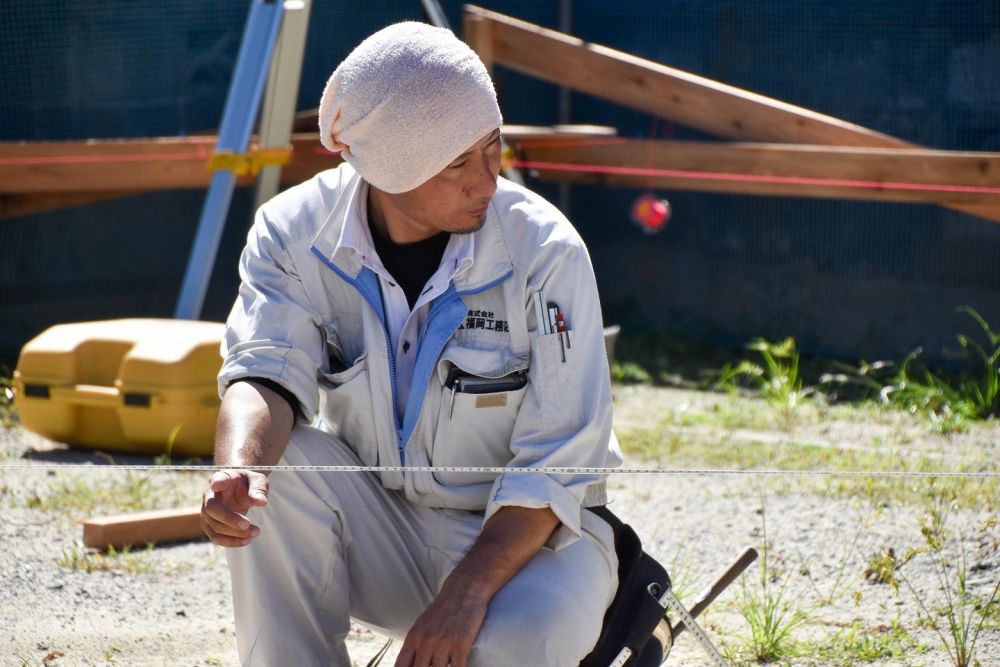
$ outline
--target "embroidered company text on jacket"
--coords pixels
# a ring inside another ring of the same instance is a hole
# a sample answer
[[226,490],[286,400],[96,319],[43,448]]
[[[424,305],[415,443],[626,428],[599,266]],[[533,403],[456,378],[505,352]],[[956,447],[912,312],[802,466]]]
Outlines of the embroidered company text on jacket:
[[464,329],[503,332],[510,332],[508,320],[495,317],[494,311],[474,310],[470,309],[464,322],[457,327],[461,330]]

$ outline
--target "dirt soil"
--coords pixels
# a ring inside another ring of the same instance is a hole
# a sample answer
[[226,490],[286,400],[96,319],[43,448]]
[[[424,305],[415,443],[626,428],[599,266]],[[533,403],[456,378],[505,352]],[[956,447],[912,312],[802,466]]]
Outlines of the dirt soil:
[[[205,475],[197,473],[58,470],[60,462],[106,462],[106,456],[68,448],[17,428],[0,430],[0,464],[49,464],[51,468],[0,469],[0,665],[237,665],[228,574],[222,550],[204,541],[137,549],[123,554],[101,554],[82,548],[80,520],[127,510],[197,505]],[[892,549],[897,556],[924,543],[920,522],[929,505],[835,491],[811,479],[727,475],[614,475],[609,484],[614,511],[638,529],[647,549],[670,568],[678,595],[688,605],[743,547],[767,544],[771,591],[782,590],[789,611],[801,611],[807,620],[794,634],[799,653],[779,660],[779,664],[830,665],[953,665],[939,637],[920,616],[918,598],[935,614],[946,598],[929,556],[920,554],[901,567],[898,590],[868,572],[874,555]],[[683,422],[670,416],[726,400],[726,396],[686,390],[616,387],[616,430],[627,447],[631,433],[661,426],[671,437],[716,438],[720,447],[786,447],[805,440],[838,448],[906,447],[946,467],[973,455],[997,469],[1000,425],[990,424],[945,437],[908,416],[858,420],[829,415],[795,431]],[[951,511],[946,528],[957,536],[942,547],[951,577],[964,549],[971,592],[986,596],[1000,576],[1000,532],[995,478],[986,483],[985,502]],[[747,607],[739,583],[728,590],[700,620],[713,640],[731,655],[746,660],[745,639],[751,629],[739,609]],[[980,665],[1000,665],[1000,615],[994,607],[978,641]],[[365,665],[385,639],[357,625],[348,642],[354,664]],[[689,633],[681,637],[666,663],[674,667],[709,664]],[[850,632],[886,649],[873,659],[843,638]],[[761,580],[756,565],[742,578],[751,591]],[[116,463],[149,462],[149,458],[116,456]],[[627,466],[653,466],[630,455]],[[920,478],[912,484],[934,483]]]

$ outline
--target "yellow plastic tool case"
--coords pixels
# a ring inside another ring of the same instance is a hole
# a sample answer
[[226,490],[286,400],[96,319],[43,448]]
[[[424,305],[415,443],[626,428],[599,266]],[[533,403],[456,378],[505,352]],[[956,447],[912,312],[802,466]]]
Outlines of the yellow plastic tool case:
[[219,408],[216,377],[221,367],[220,344],[225,329],[222,323],[153,319],[125,319],[56,325],[46,330],[23,347],[14,376],[16,400],[22,424],[28,429],[47,438],[82,447],[114,452],[156,454],[168,452],[173,456],[204,456],[212,454],[214,431]]

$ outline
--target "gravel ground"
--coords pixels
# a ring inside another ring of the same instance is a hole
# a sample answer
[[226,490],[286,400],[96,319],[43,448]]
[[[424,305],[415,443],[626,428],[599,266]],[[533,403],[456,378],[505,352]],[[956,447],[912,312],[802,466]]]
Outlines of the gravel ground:
[[[199,474],[150,473],[126,478],[119,472],[0,469],[0,582],[0,665],[237,665],[229,585],[223,551],[204,541],[139,550],[113,557],[91,552],[81,547],[80,519],[130,509],[195,505],[204,479]],[[807,615],[807,621],[796,633],[802,653],[782,660],[784,664],[852,665],[864,660],[831,639],[853,626],[874,641],[887,637],[897,624],[904,632],[895,657],[878,658],[866,665],[951,665],[938,636],[919,618],[916,594],[934,611],[945,597],[929,556],[917,555],[900,570],[916,591],[901,583],[898,589],[866,580],[865,571],[873,555],[891,547],[898,556],[923,543],[920,525],[926,506],[867,500],[864,494],[827,493],[812,480],[744,476],[631,475],[614,477],[609,485],[615,511],[639,530],[647,548],[670,568],[678,594],[687,603],[746,546],[762,547],[765,532],[773,591],[782,586],[787,604]],[[811,426],[809,436],[837,446],[862,447],[912,440],[924,452],[940,451],[952,459],[971,451],[996,464],[1000,425],[988,425],[959,436],[939,437],[913,421],[891,419],[867,423],[831,417]],[[946,528],[964,539],[949,539],[943,548],[952,578],[963,547],[967,558],[970,590],[982,597],[1000,577],[1000,527],[987,521],[997,518],[996,481],[978,508],[952,511]],[[617,389],[617,430],[626,443],[629,430],[649,425],[665,406],[697,406],[725,398],[678,389]],[[0,430],[0,463],[102,461],[99,455],[72,450],[17,429]],[[719,645],[741,657],[749,626],[739,612],[740,585],[732,586],[700,620]],[[1000,665],[1000,613],[993,612],[978,642],[980,665]],[[382,646],[382,637],[356,626],[349,641],[352,658],[361,666]],[[688,633],[680,638],[666,665],[706,665],[704,654]],[[782,444],[789,436],[782,431],[723,429],[731,440]],[[756,565],[743,578],[753,591],[761,576]],[[118,463],[146,460],[115,457]]]

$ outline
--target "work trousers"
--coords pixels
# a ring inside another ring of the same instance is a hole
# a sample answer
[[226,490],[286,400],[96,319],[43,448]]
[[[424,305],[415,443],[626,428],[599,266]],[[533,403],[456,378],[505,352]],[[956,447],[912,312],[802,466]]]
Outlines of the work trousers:
[[[248,547],[226,549],[231,575],[239,655],[242,665],[268,666],[351,665],[345,644],[351,618],[388,636],[402,639],[482,530],[482,517],[473,512],[421,506],[408,502],[400,492],[384,489],[373,473],[276,471],[271,473],[268,505],[250,510],[250,517],[262,532]],[[529,667],[576,665],[593,648],[617,586],[617,563],[610,526],[585,510],[582,538],[556,551],[544,547],[490,601],[485,622],[471,651],[470,666]],[[297,426],[280,464],[334,466],[361,465],[354,453],[334,436],[310,427]]]

